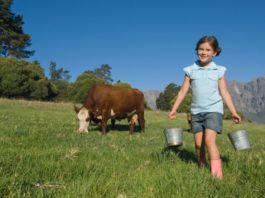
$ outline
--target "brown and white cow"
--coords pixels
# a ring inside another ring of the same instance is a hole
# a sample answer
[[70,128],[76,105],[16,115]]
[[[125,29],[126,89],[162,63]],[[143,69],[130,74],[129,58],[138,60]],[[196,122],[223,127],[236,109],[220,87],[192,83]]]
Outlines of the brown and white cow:
[[129,122],[130,134],[134,133],[134,127],[136,123],[136,119],[138,121],[142,131],[144,132],[145,125],[144,114],[144,95],[140,90],[127,88],[116,86],[101,84],[97,84],[91,88],[87,97],[81,108],[75,107],[79,121],[79,132],[88,132],[89,123],[92,121],[100,123],[101,127],[102,133],[105,134],[107,129],[107,122],[111,117],[112,121],[112,124],[114,124],[114,120],[118,120],[122,119],[127,118]]

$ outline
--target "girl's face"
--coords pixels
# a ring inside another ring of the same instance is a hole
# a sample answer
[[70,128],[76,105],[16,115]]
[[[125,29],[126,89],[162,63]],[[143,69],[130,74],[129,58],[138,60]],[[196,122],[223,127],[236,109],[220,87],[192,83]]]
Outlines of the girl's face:
[[197,51],[197,55],[199,59],[201,65],[204,66],[208,65],[212,60],[212,59],[216,54],[216,53],[209,43],[207,42],[200,44],[198,49]]

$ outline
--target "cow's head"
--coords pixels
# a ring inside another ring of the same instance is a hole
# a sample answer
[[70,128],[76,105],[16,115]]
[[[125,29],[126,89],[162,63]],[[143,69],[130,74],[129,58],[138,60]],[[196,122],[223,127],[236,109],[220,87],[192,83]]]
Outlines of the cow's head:
[[76,111],[79,122],[79,127],[78,131],[81,133],[84,132],[88,132],[89,122],[90,118],[89,117],[89,110],[87,108],[83,107],[79,108],[75,106],[74,105],[75,111]]

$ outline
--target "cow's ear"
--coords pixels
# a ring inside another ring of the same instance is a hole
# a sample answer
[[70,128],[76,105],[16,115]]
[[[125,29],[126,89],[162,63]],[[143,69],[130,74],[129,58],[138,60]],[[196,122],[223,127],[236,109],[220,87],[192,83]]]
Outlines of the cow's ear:
[[75,105],[74,104],[74,109],[77,114],[80,110],[80,108],[79,108]]

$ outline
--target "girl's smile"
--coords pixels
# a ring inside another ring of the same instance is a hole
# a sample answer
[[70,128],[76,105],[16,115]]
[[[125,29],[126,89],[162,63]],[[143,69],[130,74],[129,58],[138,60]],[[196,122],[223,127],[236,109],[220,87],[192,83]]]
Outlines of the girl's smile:
[[197,55],[199,59],[201,65],[204,66],[208,65],[212,60],[212,59],[216,54],[216,53],[208,42],[204,42],[206,43],[202,43],[199,47],[197,51]]

